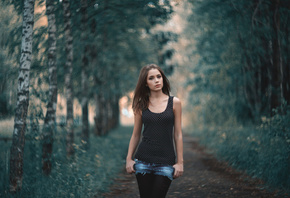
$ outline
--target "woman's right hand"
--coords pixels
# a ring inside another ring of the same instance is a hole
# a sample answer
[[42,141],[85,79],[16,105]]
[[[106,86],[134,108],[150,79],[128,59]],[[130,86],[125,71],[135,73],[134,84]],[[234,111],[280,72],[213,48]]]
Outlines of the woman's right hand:
[[134,167],[135,161],[131,159],[130,160],[126,160],[126,169],[127,173],[132,174],[130,173],[135,173]]

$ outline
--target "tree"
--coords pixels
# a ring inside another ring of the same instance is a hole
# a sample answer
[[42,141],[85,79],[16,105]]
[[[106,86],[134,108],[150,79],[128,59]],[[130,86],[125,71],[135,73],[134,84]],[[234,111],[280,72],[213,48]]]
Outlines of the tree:
[[280,0],[273,0],[271,1],[272,5],[272,17],[271,17],[273,21],[272,23],[272,27],[274,34],[272,38],[272,50],[273,55],[272,56],[273,62],[272,71],[271,69],[272,77],[272,83],[271,83],[273,88],[271,96],[271,109],[274,109],[281,106],[284,97],[283,90],[283,66],[281,54],[281,41],[279,33],[280,33],[280,16],[279,9],[280,5]]
[[[116,126],[118,122],[112,120],[114,112],[118,107],[118,101],[121,95],[130,90],[135,86],[134,81],[138,76],[139,68],[149,62],[157,62],[157,56],[155,56],[154,45],[149,36],[150,28],[159,23],[166,21],[169,17],[172,11],[168,2],[166,1],[162,4],[158,1],[132,1],[128,0],[124,1],[115,0],[117,1],[102,0],[95,3],[95,7],[91,6],[88,10],[89,16],[89,20],[88,24],[92,24],[91,28],[93,33],[88,39],[95,45],[90,47],[92,48],[90,67],[92,71],[90,74],[94,80],[93,88],[93,93],[89,93],[89,97],[94,96],[96,109],[95,114],[95,134],[101,135],[106,134],[108,130]],[[109,83],[108,79],[112,79]]]
[[73,57],[73,40],[71,26],[71,19],[70,4],[69,0],[63,0],[62,4],[63,4],[64,16],[64,20],[65,42],[66,61],[65,66],[65,85],[66,89],[67,111],[67,117],[66,121],[67,129],[66,143],[67,155],[70,155],[74,153],[73,142],[74,142],[74,138],[73,107],[73,101],[74,97],[72,87],[72,73],[73,69],[72,65]]
[[[189,31],[195,36],[196,44],[196,49],[193,51],[200,56],[199,63],[192,71],[196,74],[193,83],[188,84],[195,84],[194,92],[207,92],[210,99],[205,107],[208,109],[207,118],[215,123],[218,119],[221,124],[227,120],[235,118],[240,122],[248,122],[259,123],[261,116],[270,116],[275,114],[273,110],[278,109],[278,112],[283,112],[284,100],[289,104],[289,89],[287,84],[289,77],[287,58],[289,53],[289,45],[287,45],[289,39],[287,22],[289,17],[289,10],[285,0],[247,1],[242,2],[234,0],[225,2],[221,1],[215,1],[205,0],[203,1],[195,1],[190,26],[195,31]],[[212,108],[220,109],[219,111],[211,109]]]
[[56,34],[55,13],[55,9],[54,0],[46,0],[46,11],[48,22],[48,59],[49,81],[49,94],[47,106],[47,110],[44,122],[43,131],[42,155],[42,169],[44,174],[48,175],[51,171],[51,159],[53,144],[53,136],[56,129],[56,117],[57,95],[57,76],[56,53]]
[[[17,79],[17,75],[19,67],[19,63],[18,58],[20,54],[21,30],[21,25],[20,16],[15,10],[13,6],[6,2],[0,1],[0,5],[1,9],[0,14],[1,21],[0,22],[1,35],[0,40],[0,63],[1,67],[0,80],[0,118],[11,116],[14,112],[12,110],[16,102],[16,95],[12,97],[13,90],[8,87],[16,87],[16,83],[13,79]],[[17,39],[17,43],[11,42],[13,38]],[[15,49],[15,46],[19,47],[19,49]],[[11,20],[13,22],[11,25]]]
[[84,147],[84,148],[88,148],[89,144],[89,133],[88,104],[89,100],[88,93],[88,66],[89,62],[88,57],[89,47],[88,42],[88,38],[87,33],[88,35],[89,31],[87,27],[88,19],[87,9],[88,5],[87,0],[81,0],[81,28],[82,34],[81,32],[82,50],[82,58],[81,75],[82,97],[81,101],[82,109],[82,143]]
[[18,79],[17,96],[17,102],[14,122],[13,139],[11,147],[10,156],[10,191],[15,192],[21,189],[22,185],[23,165],[23,160],[25,140],[26,121],[27,113],[29,102],[29,78],[31,62],[32,50],[33,33],[34,19],[34,0],[25,0],[23,10],[22,38],[21,51],[20,66]]

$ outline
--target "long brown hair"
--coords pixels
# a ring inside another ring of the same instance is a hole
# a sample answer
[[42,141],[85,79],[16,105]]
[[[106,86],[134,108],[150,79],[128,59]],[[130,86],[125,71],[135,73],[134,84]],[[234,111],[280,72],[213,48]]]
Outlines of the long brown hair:
[[165,75],[163,71],[160,67],[155,64],[150,64],[145,66],[141,69],[136,87],[134,93],[133,102],[132,107],[135,114],[138,111],[142,111],[148,108],[150,92],[150,90],[148,86],[146,86],[147,82],[147,77],[149,70],[153,69],[157,69],[161,74],[163,79],[163,85],[162,92],[165,94],[169,96],[170,92],[170,85],[169,81]]

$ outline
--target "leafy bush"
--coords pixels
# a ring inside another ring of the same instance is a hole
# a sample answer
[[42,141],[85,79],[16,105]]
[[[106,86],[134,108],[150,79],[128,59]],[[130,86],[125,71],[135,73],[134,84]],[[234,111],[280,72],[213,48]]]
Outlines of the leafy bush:
[[[81,148],[81,143],[78,137],[75,146],[76,152],[73,158],[68,159],[66,156],[65,143],[65,135],[59,131],[54,142],[53,161],[52,175],[46,176],[42,174],[41,165],[41,146],[39,137],[30,133],[26,138],[24,161],[24,173],[22,190],[18,193],[17,197],[65,197],[92,197],[94,196],[101,197],[102,193],[108,190],[109,185],[112,183],[117,174],[124,166],[126,151],[131,133],[132,129],[128,127],[120,127],[111,132],[106,136],[98,137],[90,136],[90,149],[86,151]],[[7,142],[1,144],[0,157],[0,179],[1,183],[0,188],[0,197],[9,197],[8,188],[8,176],[9,153],[11,142]]]
[[218,158],[227,161],[231,165],[239,170],[244,171],[251,176],[262,179],[268,187],[270,189],[278,189],[282,193],[290,193],[290,145],[290,113],[289,111],[284,115],[278,115],[278,114],[271,118],[262,117],[261,125],[257,126],[239,127],[228,128],[224,127],[216,128],[215,130],[209,129],[197,134],[201,141],[201,143],[205,145],[213,151],[216,154]]

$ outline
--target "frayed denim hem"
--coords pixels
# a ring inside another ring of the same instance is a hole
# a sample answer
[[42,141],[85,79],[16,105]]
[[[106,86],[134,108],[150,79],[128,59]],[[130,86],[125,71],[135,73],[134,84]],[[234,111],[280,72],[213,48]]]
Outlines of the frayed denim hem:
[[[152,174],[164,176],[171,180],[172,182],[173,180],[173,176],[169,176],[165,174],[155,173]],[[140,171],[137,172],[136,170],[135,175],[140,174],[144,175],[148,173],[146,172],[138,172]]]
[[171,181],[173,180],[174,170],[173,166],[169,165],[157,164],[144,162],[136,159],[135,160],[134,168],[136,172],[135,171],[136,176],[137,174],[141,174],[143,175],[152,173],[152,174],[164,176],[168,177]]

